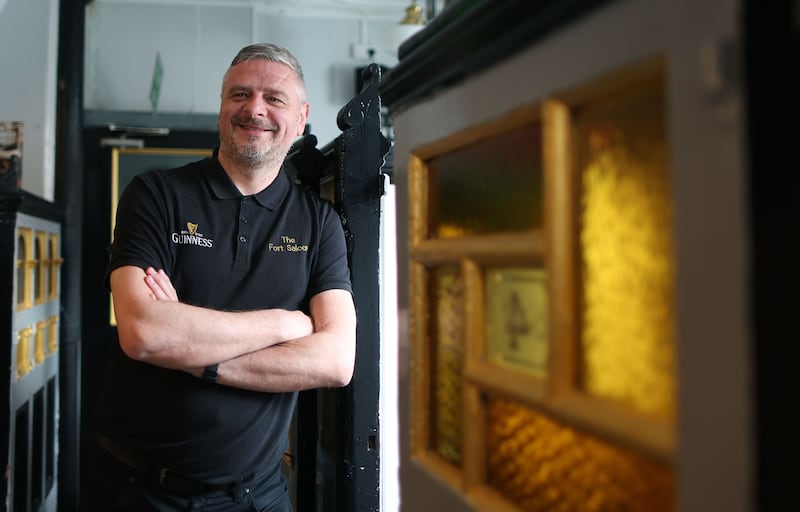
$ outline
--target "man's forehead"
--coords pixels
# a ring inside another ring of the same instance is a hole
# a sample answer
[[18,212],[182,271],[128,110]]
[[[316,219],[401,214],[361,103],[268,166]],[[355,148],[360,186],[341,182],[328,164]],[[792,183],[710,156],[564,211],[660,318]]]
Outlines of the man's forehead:
[[263,59],[257,59],[239,63],[229,68],[224,78],[223,85],[225,90],[233,88],[265,88],[282,90],[286,88],[302,88],[302,84],[293,70],[288,65]]

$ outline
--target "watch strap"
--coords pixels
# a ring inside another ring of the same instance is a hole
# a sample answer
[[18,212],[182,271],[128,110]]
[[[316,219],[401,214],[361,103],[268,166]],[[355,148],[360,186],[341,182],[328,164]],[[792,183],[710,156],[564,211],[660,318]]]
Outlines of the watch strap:
[[217,383],[218,379],[218,364],[208,365],[210,366],[205,367],[203,373],[201,377],[204,381],[211,383]]

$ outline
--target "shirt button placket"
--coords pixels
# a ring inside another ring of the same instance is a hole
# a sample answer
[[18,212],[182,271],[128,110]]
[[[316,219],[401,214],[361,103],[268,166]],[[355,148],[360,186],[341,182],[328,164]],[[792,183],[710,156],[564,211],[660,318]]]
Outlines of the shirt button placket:
[[239,243],[237,249],[237,255],[236,262],[245,263],[249,260],[249,252],[246,245],[248,241],[248,234],[244,230],[248,224],[246,210],[249,206],[249,197],[242,197],[240,205],[240,217],[239,215],[240,222],[238,230],[238,239]]

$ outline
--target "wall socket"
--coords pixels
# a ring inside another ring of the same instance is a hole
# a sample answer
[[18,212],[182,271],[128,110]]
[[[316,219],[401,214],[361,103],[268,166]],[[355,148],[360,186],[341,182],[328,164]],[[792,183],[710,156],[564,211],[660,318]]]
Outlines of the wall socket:
[[374,57],[376,53],[375,48],[371,45],[360,43],[353,43],[351,46],[351,57],[361,59],[370,59]]

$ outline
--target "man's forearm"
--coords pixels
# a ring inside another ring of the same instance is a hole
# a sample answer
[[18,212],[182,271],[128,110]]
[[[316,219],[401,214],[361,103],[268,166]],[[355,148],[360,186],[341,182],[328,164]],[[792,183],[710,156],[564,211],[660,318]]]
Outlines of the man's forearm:
[[[309,318],[301,312],[276,309],[244,312],[226,312],[207,309],[180,303],[166,292],[159,292],[145,282],[145,272],[133,267],[124,267],[113,272],[111,277],[120,341],[123,350],[131,358],[159,366],[178,369],[201,367],[232,359],[278,343],[308,335],[313,327]],[[148,269],[147,279],[160,279]]]
[[[284,392],[326,387],[340,387],[348,384],[353,375],[356,349],[356,317],[351,294],[347,290],[333,289],[316,294],[310,301],[311,318],[314,322],[314,333],[306,336],[282,343],[229,360],[220,362],[218,368],[218,382],[223,385],[265,392]],[[202,370],[188,370],[196,376],[201,376]]]
[[282,343],[220,363],[218,369],[218,384],[264,392],[287,392],[326,387],[340,387],[348,384],[352,376],[353,367],[349,348],[344,346],[342,341],[327,333],[317,333],[303,338]]

